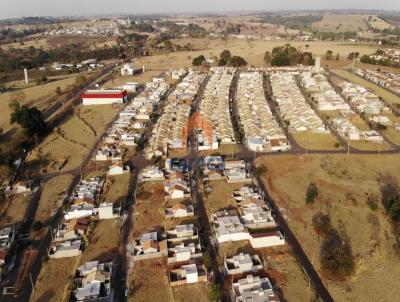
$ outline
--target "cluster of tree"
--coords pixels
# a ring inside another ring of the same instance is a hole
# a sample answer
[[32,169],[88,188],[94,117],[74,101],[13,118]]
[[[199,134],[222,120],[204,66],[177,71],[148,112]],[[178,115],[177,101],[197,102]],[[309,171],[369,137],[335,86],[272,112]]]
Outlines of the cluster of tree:
[[332,227],[331,221],[329,216],[320,212],[313,216],[312,222],[315,230],[323,239],[320,251],[320,260],[322,268],[326,271],[332,274],[348,275],[352,273],[354,269],[354,259],[350,242],[344,230],[339,231]]
[[242,57],[238,56],[232,56],[231,52],[228,50],[224,50],[220,55],[220,57],[218,61],[218,66],[222,66],[239,67],[246,66],[247,64],[247,62]]
[[294,47],[289,44],[284,45],[286,46],[274,47],[271,54],[268,50],[264,56],[264,62],[273,66],[290,66],[299,64],[308,65],[314,65],[314,60],[311,52],[302,52],[298,50]]
[[296,29],[301,30],[301,29],[310,28],[313,23],[322,20],[322,15],[294,15],[290,14],[286,15],[275,14],[267,13],[262,16],[262,22],[273,24],[281,26],[282,25],[288,28]]
[[191,24],[191,23],[187,25],[179,24],[169,21],[165,21],[163,22],[159,22],[158,25],[160,27],[164,27],[168,29],[167,33],[170,37],[171,38],[179,38],[182,34],[186,34],[189,37],[194,38],[198,38],[205,37],[207,34],[207,30],[204,28],[196,24]]
[[206,57],[205,59],[204,55],[201,55],[193,59],[192,64],[194,66],[201,66],[206,63]]
[[394,62],[388,58],[381,60],[376,60],[376,59],[371,57],[368,55],[364,55],[360,58],[360,62],[367,64],[378,65],[387,66],[400,67],[400,64]]
[[351,60],[354,60],[359,58],[360,53],[358,52],[353,52],[349,53],[349,54],[347,58]]
[[400,189],[396,179],[389,175],[381,176],[381,180],[383,183],[380,189],[382,198],[382,202],[385,209],[390,218],[395,222],[400,222]]
[[32,16],[27,16],[29,17],[24,17],[16,19],[10,19],[0,20],[0,25],[6,26],[19,25],[43,25],[47,24],[47,25],[51,24],[55,24],[64,22],[68,22],[72,21],[71,19],[63,18],[48,17]]
[[0,29],[0,42],[4,43],[11,42],[15,42],[17,38],[18,39],[26,37],[32,35],[40,33],[45,31],[45,29],[39,28],[26,29],[19,31],[14,30],[10,28]]
[[334,55],[332,50],[328,50],[325,55],[326,60],[330,61],[334,59],[337,61],[340,59],[340,56],[338,52],[334,58]]
[[94,49],[86,49],[78,44],[69,44],[69,45],[62,47],[46,50],[30,47],[26,49],[13,49],[8,51],[0,49],[0,72],[8,72],[25,68],[37,68],[43,65],[59,61],[75,63],[92,58],[96,58],[100,61],[119,57],[123,58],[125,49],[121,47],[104,48]]
[[332,41],[343,40],[354,39],[358,37],[357,32],[348,31],[346,32],[330,32],[320,31],[316,30],[318,31],[313,31],[313,37],[320,40],[325,41]]
[[239,35],[241,32],[241,24],[231,24],[227,26],[226,30],[226,34],[228,35],[232,34],[235,35]]
[[155,29],[150,22],[142,21],[138,21],[140,22],[133,22],[130,27],[130,29],[139,32],[151,33],[155,32]]
[[17,123],[18,125],[22,127],[25,133],[28,137],[32,137],[36,135],[40,136],[47,132],[47,125],[42,115],[41,111],[34,107],[30,107],[26,105],[21,106],[17,101],[12,101],[9,105],[11,110],[10,123],[13,124]]

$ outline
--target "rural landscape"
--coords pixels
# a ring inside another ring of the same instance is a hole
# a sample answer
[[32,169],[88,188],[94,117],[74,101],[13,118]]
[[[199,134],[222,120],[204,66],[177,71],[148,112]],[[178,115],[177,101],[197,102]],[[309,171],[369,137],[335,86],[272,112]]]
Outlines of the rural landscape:
[[0,15],[0,302],[76,302],[134,301],[229,302],[331,302],[398,301],[400,287],[393,285],[400,275],[400,6],[390,10],[377,3],[332,9],[302,4],[301,9],[259,7],[249,10],[242,4],[232,4],[232,10],[221,10],[217,0],[212,14],[192,4],[180,8],[174,0],[170,4],[177,12],[150,7],[144,13],[103,13],[101,2],[95,12],[78,11],[52,14],[49,6],[39,15],[25,16],[30,5],[26,6],[17,14],[11,9]]

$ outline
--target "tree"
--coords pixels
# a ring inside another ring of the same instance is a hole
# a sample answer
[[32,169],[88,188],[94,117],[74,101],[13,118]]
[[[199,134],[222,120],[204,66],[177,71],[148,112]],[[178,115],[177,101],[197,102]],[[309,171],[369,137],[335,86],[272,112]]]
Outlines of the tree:
[[212,302],[218,302],[222,300],[222,290],[220,285],[214,283],[211,288],[210,297]]
[[266,51],[264,56],[264,60],[263,58],[265,64],[271,64],[272,60],[272,57],[270,52],[268,51]]
[[201,66],[203,63],[204,62],[206,61],[206,57],[205,59],[204,55],[201,55],[193,59],[192,64],[194,66]]
[[60,87],[58,87],[60,86],[56,87],[55,92],[57,95],[61,95],[62,93],[62,91]]
[[342,235],[335,229],[331,229],[328,233],[321,246],[320,258],[321,264],[323,269],[331,273],[335,274],[339,274],[343,273],[347,275],[351,273],[354,269],[354,260],[350,243],[347,237]]
[[331,229],[332,228],[331,223],[330,216],[321,212],[317,212],[319,213],[314,214],[312,219],[312,223],[315,231],[320,235],[326,236]]
[[277,54],[279,55],[274,56],[271,62],[271,65],[274,66],[289,66],[291,65],[290,60],[288,56],[289,55],[283,54]]
[[81,87],[85,87],[83,86],[85,85],[87,80],[86,79],[84,76],[78,76],[75,81],[76,84]]
[[256,177],[259,177],[264,174],[268,171],[268,168],[264,165],[260,165],[262,166],[259,166],[254,169],[254,173],[252,174]]
[[326,59],[328,60],[332,60],[333,55],[333,51],[332,50],[328,50],[326,53]]
[[26,105],[21,106],[18,102],[14,101],[9,104],[9,108],[11,109],[10,123],[13,124],[17,123],[19,125],[25,130],[28,136],[38,135],[42,135],[47,129],[47,125],[43,118],[41,111],[34,107],[30,107],[30,108]]
[[315,183],[311,182],[308,187],[307,189],[306,198],[306,203],[308,204],[312,204],[315,200],[316,197],[318,197],[319,192],[317,187]]
[[247,64],[247,63],[242,57],[238,56],[233,56],[229,62],[229,66],[235,67],[239,67],[246,66]]
[[340,54],[338,52],[336,56],[336,61],[339,61],[340,58]]
[[232,58],[232,56],[229,50],[225,50],[220,54],[220,58],[218,64],[220,66],[225,66],[229,64]]

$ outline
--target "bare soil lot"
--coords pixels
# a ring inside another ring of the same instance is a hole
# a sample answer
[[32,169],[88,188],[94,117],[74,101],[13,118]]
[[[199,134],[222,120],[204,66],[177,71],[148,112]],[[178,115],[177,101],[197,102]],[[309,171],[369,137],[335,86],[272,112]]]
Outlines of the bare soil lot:
[[0,211],[0,224],[14,224],[22,221],[24,217],[26,209],[29,203],[31,195],[26,195],[18,194],[7,198],[5,202],[1,204]]
[[53,178],[43,184],[42,192],[38,207],[36,213],[35,220],[45,222],[51,218],[52,212],[57,210],[59,206],[57,202],[61,196],[67,189],[72,180],[72,175],[62,175]]
[[161,229],[163,226],[164,214],[163,205],[165,204],[164,197],[164,189],[163,184],[160,180],[159,182],[146,182],[140,183],[137,189],[136,202],[134,217],[134,238],[142,233],[147,231],[151,229]]
[[170,287],[165,264],[161,261],[153,260],[151,261],[142,261],[135,264],[135,268],[133,271],[130,283],[130,290],[131,294],[128,299],[128,301],[140,301],[144,302],[151,301],[161,301],[170,302],[174,301],[172,294],[172,288]]
[[59,301],[61,302],[68,301],[69,290],[75,270],[76,269],[79,257],[77,258],[68,258],[51,260],[44,262],[35,285],[35,289],[32,294],[29,301],[32,302],[38,302]]
[[131,175],[130,173],[128,174],[119,175],[109,178],[108,182],[109,186],[108,187],[104,192],[102,196],[105,202],[112,202],[116,205],[121,205],[126,199],[128,195],[130,179],[131,179]]
[[88,243],[84,252],[82,256],[82,264],[88,261],[96,261],[105,262],[112,261],[115,257],[119,250],[120,223],[119,219],[109,219],[95,222],[94,229],[92,233],[88,237]]
[[210,291],[210,286],[206,283],[201,282],[201,283],[192,284],[188,285],[178,286],[173,287],[172,290],[173,298],[175,302],[206,302],[210,301],[209,293]]
[[[389,222],[380,201],[380,188],[382,184],[379,180],[380,176],[389,174],[399,179],[398,159],[396,155],[370,155],[366,156],[354,155],[338,155],[324,156],[292,156],[264,157],[257,162],[268,166],[268,171],[263,178],[271,195],[281,208],[287,209],[288,222],[310,259],[315,251],[314,262],[316,269],[320,271],[319,252],[321,241],[312,226],[312,216],[319,211],[329,214],[333,225],[343,227],[351,243],[356,264],[355,272],[345,281],[335,281],[322,274],[323,279],[331,293],[335,301],[371,301],[375,300],[386,301],[396,300],[399,294],[400,289],[391,285],[391,280],[396,280],[400,273],[400,261],[394,249],[395,239]],[[318,197],[313,205],[306,205],[305,201],[307,188],[311,182],[316,183],[319,191]],[[376,197],[379,209],[373,211],[366,202],[368,193]]]

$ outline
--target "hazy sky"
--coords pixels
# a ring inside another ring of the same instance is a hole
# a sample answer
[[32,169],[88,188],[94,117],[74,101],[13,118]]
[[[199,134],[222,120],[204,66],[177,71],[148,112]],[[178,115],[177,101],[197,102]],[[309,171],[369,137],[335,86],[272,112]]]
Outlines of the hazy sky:
[[0,0],[0,19],[32,15],[52,15],[56,16],[98,14],[111,14],[118,13],[131,14],[154,13],[191,12],[213,12],[247,10],[266,10],[289,9],[373,9],[400,10],[400,0],[334,0],[330,1],[324,0],[222,0],[147,0],[143,1],[135,0]]

